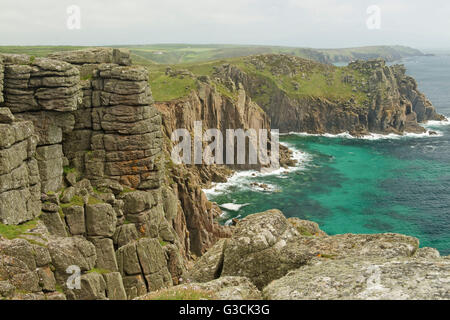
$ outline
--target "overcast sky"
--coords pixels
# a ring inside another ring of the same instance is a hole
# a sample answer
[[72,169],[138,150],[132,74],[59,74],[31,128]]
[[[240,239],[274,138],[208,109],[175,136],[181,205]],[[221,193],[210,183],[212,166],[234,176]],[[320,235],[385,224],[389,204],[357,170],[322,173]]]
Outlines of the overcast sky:
[[[330,47],[345,47],[366,45],[391,44],[409,45],[418,48],[450,48],[450,1],[444,0],[271,0],[84,0],[0,0],[0,45],[98,45],[171,43],[264,44],[323,48]],[[81,11],[81,29],[69,30],[67,26],[67,8],[71,5],[77,5]],[[380,29],[369,29],[365,23],[369,16],[366,11],[371,4],[380,7],[381,19]]]

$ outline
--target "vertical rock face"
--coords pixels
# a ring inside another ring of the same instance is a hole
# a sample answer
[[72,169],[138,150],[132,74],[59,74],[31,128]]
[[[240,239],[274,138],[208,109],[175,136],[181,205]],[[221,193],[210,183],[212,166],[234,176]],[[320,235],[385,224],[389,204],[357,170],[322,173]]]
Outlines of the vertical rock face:
[[89,175],[91,180],[112,179],[132,188],[149,189],[157,189],[160,185],[160,179],[157,158],[161,150],[160,115],[152,105],[151,93],[148,84],[148,74],[145,68],[130,66],[129,55],[120,50],[105,49],[105,51],[91,50],[58,53],[51,56],[76,64],[81,73],[82,82],[83,102],[78,110],[73,113],[75,120],[75,126],[73,131],[66,133],[64,141],[64,152],[79,171]]
[[[91,145],[96,162],[103,162],[104,166],[102,169],[104,176],[118,181],[122,184],[135,188],[146,189],[157,189],[161,183],[158,171],[157,158],[161,150],[161,134],[160,130],[161,118],[156,109],[150,106],[152,102],[150,90],[148,84],[148,74],[145,68],[117,66],[105,64],[99,67],[92,82],[92,113],[93,133]],[[87,163],[86,169],[93,171]]]
[[[263,129],[270,130],[270,121],[262,109],[248,96],[243,88],[233,89],[236,96],[235,100],[221,94],[206,80],[199,82],[197,91],[193,91],[187,98],[166,102],[159,102],[154,104],[163,116],[163,131],[168,140],[175,129],[183,128],[194,134],[194,121],[202,121],[203,130],[216,128],[222,132],[224,138],[226,134],[226,129]],[[190,165],[186,166],[177,166],[173,175],[181,205],[179,216],[181,221],[177,224],[177,231],[180,238],[188,231],[189,236],[187,240],[193,253],[200,256],[220,238],[227,237],[231,234],[228,229],[221,227],[214,221],[221,213],[221,209],[208,201],[202,189],[207,183],[223,181],[230,174],[229,166],[204,165],[198,166]],[[240,169],[249,169],[249,165],[235,166]],[[166,147],[169,154],[171,145],[167,144]]]
[[[148,81],[148,73],[146,68],[131,66],[129,51],[104,48],[52,54],[50,59],[16,55],[0,55],[0,154],[0,223],[7,225],[29,222],[31,227],[21,236],[46,248],[48,258],[35,273],[33,267],[25,268],[18,278],[6,267],[10,260],[19,265],[31,261],[21,246],[17,256],[11,248],[15,244],[6,240],[0,253],[0,297],[18,298],[13,291],[18,289],[28,292],[21,298],[44,299],[120,299],[129,298],[179,283],[186,270],[187,257],[191,254],[190,242],[201,242],[203,250],[214,242],[220,229],[210,218],[203,194],[202,206],[205,210],[205,221],[216,229],[208,228],[189,240],[184,213],[180,208],[176,187],[163,184],[161,117],[159,111],[154,107]],[[66,271],[69,266],[78,266],[81,270],[81,289],[71,289],[66,282],[70,276]],[[55,292],[57,284],[65,293]],[[20,283],[29,274],[31,281]],[[50,262],[55,268],[50,271]],[[33,228],[36,222],[40,228]]]
[[8,108],[0,108],[0,222],[6,224],[18,224],[25,221],[31,220],[39,214],[41,206],[40,197],[41,186],[39,176],[38,162],[34,158],[36,151],[36,144],[37,140],[34,134],[33,123],[26,121],[16,121],[14,117]]
[[65,62],[43,58],[35,58],[23,55],[4,55],[5,70],[4,83],[4,105],[12,111],[18,119],[32,121],[38,138],[38,144],[36,152],[36,158],[38,163],[42,192],[57,191],[62,187],[63,160],[62,143],[63,133],[72,130],[74,125],[74,119],[70,112],[76,110],[81,101],[82,94],[79,82],[79,71],[71,65]]
[[0,102],[1,104],[4,100],[3,95],[3,90],[4,72],[3,58],[4,57],[0,56]]

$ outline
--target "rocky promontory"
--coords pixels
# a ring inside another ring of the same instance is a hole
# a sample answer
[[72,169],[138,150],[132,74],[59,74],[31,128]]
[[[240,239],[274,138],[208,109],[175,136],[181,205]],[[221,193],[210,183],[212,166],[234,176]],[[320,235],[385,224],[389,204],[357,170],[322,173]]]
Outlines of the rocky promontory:
[[[52,53],[49,57],[8,54],[0,55],[0,297],[8,299],[145,299],[179,290],[200,291],[208,298],[294,299],[305,298],[448,298],[448,260],[431,248],[419,248],[417,239],[397,234],[328,236],[313,222],[286,218],[276,210],[249,216],[233,226],[222,226],[216,221],[222,210],[209,200],[201,189],[213,182],[225,181],[233,170],[249,169],[248,166],[177,165],[170,160],[171,132],[181,127],[192,131],[195,120],[201,120],[205,128],[269,129],[279,126],[284,130],[305,125],[313,132],[337,132],[341,130],[363,133],[371,129],[385,133],[419,128],[417,122],[441,118],[401,67],[387,67],[381,62],[358,62],[341,71],[301,60],[302,68],[311,63],[313,68],[299,73],[298,60],[284,57],[262,56],[246,58],[231,64],[210,65],[206,75],[168,70],[166,78],[192,81],[196,87],[185,97],[154,102],[150,86],[149,72],[145,67],[133,65],[128,50],[107,48]],[[305,98],[302,87],[330,79],[333,73],[341,81],[327,86],[338,91],[339,97]],[[273,74],[301,93],[294,100],[279,82],[271,82]],[[288,150],[282,148],[282,165],[292,165]],[[342,104],[342,97],[348,97],[354,104]],[[377,280],[375,287],[363,285]],[[280,62],[272,66],[273,58]]]
[[238,222],[231,238],[220,241],[200,259],[195,264],[188,274],[189,283],[172,288],[171,290],[199,290],[210,293],[212,297],[219,299],[241,298],[247,299],[325,299],[450,299],[450,257],[441,257],[436,249],[428,248],[419,248],[419,239],[399,234],[346,234],[330,236],[320,230],[316,223],[296,218],[286,219],[279,210],[270,210],[265,212],[250,215]]
[[387,134],[392,133],[401,134],[405,132],[426,132],[419,124],[431,120],[444,120],[445,118],[437,113],[429,100],[418,90],[416,80],[405,74],[406,70],[402,65],[387,66],[383,60],[379,59],[366,61],[360,60],[352,62],[346,67],[335,67],[292,56],[268,54],[248,57],[214,67],[213,76],[220,82],[227,86],[231,84],[243,86],[247,92],[264,110],[270,118],[272,128],[277,128],[281,132],[334,133],[348,132],[354,135],[373,133]]

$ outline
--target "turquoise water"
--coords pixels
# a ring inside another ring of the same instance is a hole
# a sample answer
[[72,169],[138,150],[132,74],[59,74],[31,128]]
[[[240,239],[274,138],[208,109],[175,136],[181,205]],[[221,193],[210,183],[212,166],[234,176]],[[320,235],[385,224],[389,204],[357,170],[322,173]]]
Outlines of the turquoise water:
[[[436,247],[444,255],[450,254],[450,160],[450,126],[430,125],[433,130],[439,131],[439,136],[417,136],[363,139],[356,139],[345,136],[337,137],[294,135],[281,136],[279,140],[304,153],[297,155],[302,159],[300,167],[289,172],[270,175],[263,175],[247,173],[233,177],[229,183],[220,185],[208,192],[208,198],[220,204],[224,210],[223,223],[230,219],[277,207],[288,217],[293,216],[318,222],[322,229],[330,234],[396,232],[419,237],[422,246]],[[415,77],[420,88],[443,115],[450,116],[450,56],[445,56],[412,58],[401,62],[406,65],[409,74]],[[254,186],[254,182],[267,184],[268,192]]]

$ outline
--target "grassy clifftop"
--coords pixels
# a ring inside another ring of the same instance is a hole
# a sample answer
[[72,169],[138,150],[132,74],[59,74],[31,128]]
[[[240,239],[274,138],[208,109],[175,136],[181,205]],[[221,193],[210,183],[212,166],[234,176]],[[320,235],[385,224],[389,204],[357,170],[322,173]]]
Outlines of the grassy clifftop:
[[365,94],[352,86],[346,79],[350,78],[364,81],[365,75],[348,67],[337,67],[287,55],[269,54],[246,57],[233,58],[200,63],[181,64],[172,66],[160,65],[149,66],[150,74],[150,81],[155,101],[166,101],[184,97],[192,90],[196,89],[198,79],[206,77],[220,92],[231,97],[236,94],[236,90],[229,85],[224,77],[223,68],[231,66],[241,71],[254,79],[259,79],[257,89],[259,93],[254,99],[262,104],[274,94],[274,90],[281,90],[293,98],[302,98],[307,97],[324,98],[332,100],[347,100],[351,98],[362,103],[367,98]]
[[351,48],[333,49],[321,49],[290,47],[270,46],[221,45],[196,45],[180,44],[166,45],[154,45],[128,46],[134,55],[147,62],[154,62],[162,64],[171,64],[199,62],[262,54],[287,54],[324,63],[343,62],[348,62],[357,59],[365,59],[381,58],[387,61],[392,61],[400,59],[404,57],[423,55],[420,51],[409,47],[401,46],[372,46]]

